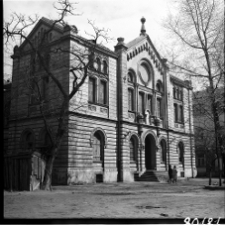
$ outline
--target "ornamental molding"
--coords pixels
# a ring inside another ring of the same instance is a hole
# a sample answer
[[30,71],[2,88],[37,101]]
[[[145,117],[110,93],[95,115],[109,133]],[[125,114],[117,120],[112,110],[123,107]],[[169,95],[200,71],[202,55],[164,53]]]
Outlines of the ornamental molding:
[[149,55],[156,67],[159,71],[162,76],[164,72],[165,72],[164,67],[162,64],[162,63],[158,58],[158,57],[154,51],[149,45],[148,42],[146,42],[141,45],[135,47],[127,53],[127,61],[128,61],[135,57],[135,56],[140,54],[141,52],[146,51],[147,51]]

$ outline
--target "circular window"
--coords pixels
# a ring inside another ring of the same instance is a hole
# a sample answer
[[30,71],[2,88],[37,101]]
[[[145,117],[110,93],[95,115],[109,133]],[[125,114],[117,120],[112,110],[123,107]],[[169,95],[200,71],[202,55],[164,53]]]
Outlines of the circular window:
[[142,82],[146,85],[149,83],[150,79],[150,72],[149,68],[145,63],[141,63],[139,67],[139,74]]

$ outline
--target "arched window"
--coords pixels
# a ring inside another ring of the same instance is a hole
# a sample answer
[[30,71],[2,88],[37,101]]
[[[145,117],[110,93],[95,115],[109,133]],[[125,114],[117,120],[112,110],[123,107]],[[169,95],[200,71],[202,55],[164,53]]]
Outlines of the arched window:
[[157,98],[157,115],[160,119],[163,115],[162,108],[162,99],[161,98]]
[[175,102],[174,104],[174,119],[177,124],[178,121],[178,106]]
[[100,80],[99,91],[99,103],[102,104],[107,104],[107,82],[103,80]]
[[128,82],[133,83],[134,82],[134,78],[131,72],[129,72],[128,75]]
[[105,60],[103,62],[103,72],[106,74],[108,74],[108,66]]
[[138,107],[138,112],[142,114],[143,116],[144,114],[144,93],[143,92],[139,92]]
[[179,163],[183,165],[184,167],[184,146],[183,142],[179,142],[178,147],[178,149],[179,153],[178,151],[179,155]]
[[89,102],[93,103],[96,102],[96,79],[92,77],[89,77],[89,81],[88,88],[89,95],[88,98]]
[[96,59],[97,65],[97,71],[100,72],[101,72],[101,62],[99,58]]
[[180,99],[180,93],[179,88],[176,88],[177,97],[175,98]]
[[163,92],[163,87],[161,81],[159,80],[156,85],[156,90],[159,92]]
[[136,161],[137,159],[137,141],[135,136],[132,136],[130,139],[129,146],[130,144],[130,161]]
[[160,144],[161,150],[161,161],[162,163],[166,163],[166,144],[165,140],[161,140]]
[[43,146],[46,148],[50,148],[52,145],[50,137],[48,133],[46,132],[45,132],[43,140]]
[[105,141],[104,140],[104,136],[101,131],[98,131],[94,133],[93,140],[93,157],[94,161],[101,162],[103,162],[104,158],[104,145]]
[[46,152],[50,152],[48,151],[52,148],[52,144],[51,139],[47,131],[45,130],[41,130],[39,138],[40,138],[40,147],[41,151]]
[[183,92],[181,88],[180,90],[180,98],[181,102],[183,99]]
[[128,110],[130,111],[134,111],[134,90],[130,88],[128,88]]
[[23,151],[33,151],[35,146],[35,139],[34,134],[30,131],[26,131],[26,132],[22,134],[21,143],[21,147]]
[[159,93],[160,91],[160,84],[158,82],[156,85],[156,89]]
[[183,123],[184,122],[183,113],[183,106],[181,105],[179,106],[180,108],[179,112],[180,116],[180,122]]
[[152,110],[152,95],[147,95],[147,107],[146,108],[150,111],[151,115],[153,113]]

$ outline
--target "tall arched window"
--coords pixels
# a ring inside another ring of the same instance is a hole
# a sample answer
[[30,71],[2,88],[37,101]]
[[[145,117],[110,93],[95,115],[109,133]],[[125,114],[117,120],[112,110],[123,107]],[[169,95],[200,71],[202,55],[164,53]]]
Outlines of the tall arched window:
[[134,111],[134,90],[130,88],[128,88],[128,110],[130,111]]
[[103,163],[104,157],[104,137],[101,131],[98,131],[94,133],[93,140],[93,155],[94,161],[101,162]]
[[103,62],[103,72],[106,74],[108,74],[108,66],[105,60]]
[[161,98],[157,98],[157,115],[160,119],[161,118],[163,114],[162,109],[162,99]]
[[139,92],[139,97],[138,101],[139,99],[138,106],[138,111],[142,114],[144,115],[144,93],[143,92]]
[[166,163],[166,144],[165,140],[161,140],[160,144],[161,150],[161,161],[162,163]]
[[43,140],[43,145],[44,147],[49,149],[50,147],[51,149],[52,144],[49,134],[46,132],[45,132]]
[[101,62],[99,58],[96,59],[97,65],[97,71],[100,72],[101,72]]
[[89,94],[88,98],[89,102],[93,103],[96,102],[96,79],[92,77],[89,77],[89,83],[88,87],[89,85],[88,90]]
[[128,75],[128,82],[133,83],[134,82],[134,78],[131,72],[129,72]]
[[183,142],[179,142],[178,147],[178,149],[179,153],[178,151],[179,155],[179,163],[183,165],[184,167],[184,146]]
[[156,85],[156,89],[157,91],[162,93],[163,92],[163,88],[162,83],[159,79]]
[[130,161],[136,161],[137,159],[137,141],[135,136],[132,136],[130,139],[130,144],[129,142],[130,148]]
[[103,80],[100,80],[99,89],[99,103],[102,104],[107,104],[107,82]]

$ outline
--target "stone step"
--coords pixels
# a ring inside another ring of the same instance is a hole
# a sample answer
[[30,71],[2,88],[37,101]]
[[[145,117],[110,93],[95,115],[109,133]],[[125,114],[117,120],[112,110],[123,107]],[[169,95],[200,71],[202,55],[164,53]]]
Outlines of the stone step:
[[137,181],[145,181],[154,182],[167,181],[168,179],[167,171],[160,171],[148,170],[146,171],[142,174],[141,175],[137,173],[134,174],[134,180]]

